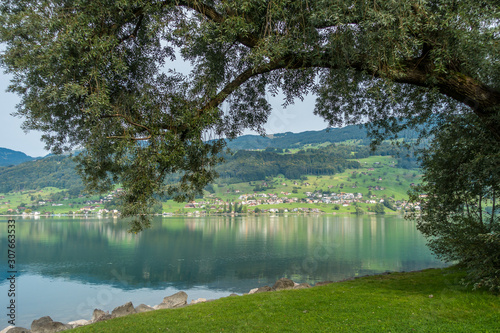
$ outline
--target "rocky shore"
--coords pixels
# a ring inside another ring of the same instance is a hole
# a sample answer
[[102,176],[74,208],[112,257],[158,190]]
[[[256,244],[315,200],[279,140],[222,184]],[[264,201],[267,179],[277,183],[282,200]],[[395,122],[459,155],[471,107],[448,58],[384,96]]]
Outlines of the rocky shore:
[[[152,311],[160,309],[170,309],[183,307],[194,304],[213,301],[200,298],[187,303],[188,296],[184,291],[180,291],[175,294],[165,297],[159,305],[152,306],[141,304],[136,307],[130,302],[117,307],[110,312],[99,309],[95,309],[92,315],[92,319],[88,320],[82,319],[70,322],[65,324],[61,322],[53,321],[51,317],[47,316],[34,320],[31,325],[31,329],[10,326],[3,329],[0,333],[48,333],[59,332],[81,326],[89,325],[98,322],[114,318],[126,316],[131,314]],[[272,287],[268,286],[264,286],[252,289],[244,295],[256,293],[277,291],[278,290],[311,288],[311,285],[304,283],[299,284],[287,278],[281,278]],[[321,282],[314,284],[317,286],[333,283],[332,281]],[[240,295],[232,294],[227,297],[235,297]]]

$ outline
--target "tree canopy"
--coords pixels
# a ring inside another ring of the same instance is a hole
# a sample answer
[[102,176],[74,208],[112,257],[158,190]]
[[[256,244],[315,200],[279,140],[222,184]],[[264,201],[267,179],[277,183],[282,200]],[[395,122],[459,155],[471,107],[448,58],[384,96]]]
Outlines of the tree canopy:
[[[500,141],[499,111],[500,107],[500,8],[497,1],[457,0],[337,0],[238,0],[172,1],[106,0],[3,0],[1,4],[0,39],[7,47],[1,58],[2,64],[14,77],[10,90],[22,96],[16,115],[25,118],[24,128],[42,130],[46,144],[55,153],[78,147],[85,149],[78,157],[80,171],[89,189],[100,191],[108,189],[113,182],[121,182],[126,190],[126,216],[147,213],[156,193],[167,191],[181,200],[193,196],[215,177],[214,167],[220,160],[219,152],[224,148],[223,137],[233,138],[247,128],[261,131],[271,109],[265,94],[284,92],[286,104],[311,92],[318,96],[315,111],[333,126],[371,121],[374,139],[393,137],[401,128],[436,120],[443,114],[473,113],[488,130],[494,140]],[[189,76],[176,72],[171,61],[177,56],[191,63],[193,69]],[[181,183],[164,185],[164,178],[175,171],[182,174]],[[131,230],[139,230],[149,223],[143,218]],[[222,103],[228,103],[230,111],[223,112]]]
[[422,184],[413,188],[410,197],[412,201],[421,205],[422,212],[415,211],[413,216],[417,221],[417,227],[428,238],[430,247],[437,256],[447,261],[458,261],[468,269],[469,279],[477,287],[485,287],[500,293],[500,211],[498,203],[500,192],[500,146],[498,142],[492,141],[488,131],[475,117],[460,115],[454,116],[453,120],[442,125],[440,129],[435,131],[436,136],[432,145],[424,150],[421,156],[424,178]]

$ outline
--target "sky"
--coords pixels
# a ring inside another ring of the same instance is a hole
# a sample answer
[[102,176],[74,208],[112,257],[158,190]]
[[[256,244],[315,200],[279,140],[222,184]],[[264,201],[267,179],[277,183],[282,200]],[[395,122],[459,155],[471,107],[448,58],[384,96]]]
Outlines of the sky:
[[[0,147],[22,152],[33,157],[38,157],[47,155],[50,152],[44,149],[44,143],[40,140],[42,132],[32,131],[25,133],[21,128],[23,120],[17,117],[11,116],[20,100],[18,96],[12,93],[6,92],[11,77],[2,72],[0,74],[0,99],[1,103],[0,120],[3,130],[0,131]],[[321,118],[313,114],[315,98],[315,96],[305,96],[304,101],[297,100],[295,104],[283,109],[281,105],[283,100],[278,97],[273,97],[269,94],[268,99],[274,109],[269,118],[265,128],[267,134],[273,134],[287,132],[292,132],[296,133],[311,130],[321,130],[327,127],[327,123]],[[254,132],[248,131],[243,134],[257,134]]]

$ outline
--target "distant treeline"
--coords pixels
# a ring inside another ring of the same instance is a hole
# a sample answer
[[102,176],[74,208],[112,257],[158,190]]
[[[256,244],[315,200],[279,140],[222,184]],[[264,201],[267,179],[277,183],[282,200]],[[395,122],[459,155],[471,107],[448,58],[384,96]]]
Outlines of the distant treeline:
[[349,161],[342,157],[335,154],[329,154],[323,151],[314,152],[304,151],[294,154],[279,154],[274,152],[238,151],[235,155],[231,157],[217,169],[221,177],[226,178],[232,178],[243,182],[261,180],[281,174],[290,179],[297,179],[304,175],[329,175],[342,172],[347,168],[360,168],[359,162],[353,161]]
[[350,145],[331,145],[315,149],[302,150],[294,154],[286,154],[287,150],[280,148],[267,148],[263,151],[245,151],[241,150],[230,156],[225,156],[227,162],[215,168],[222,178],[228,179],[232,183],[262,180],[282,174],[289,179],[298,179],[304,175],[331,175],[343,172],[348,168],[355,169],[361,166],[355,159],[368,157],[372,155],[391,155],[398,156],[396,167],[411,168],[418,167],[415,160],[407,149],[383,143],[374,153],[368,146]]
[[[397,168],[418,168],[417,162],[408,149],[388,144],[382,144],[374,152],[368,146],[358,145],[331,144],[327,146],[315,149],[310,148],[291,154],[288,149],[267,147],[264,151],[251,151],[241,150],[232,155],[225,156],[226,162],[220,165],[216,169],[220,177],[231,183],[257,181],[282,174],[289,179],[297,179],[305,175],[331,175],[342,172],[349,168],[355,169],[361,166],[355,159],[368,157],[372,155],[392,155],[397,157]],[[46,187],[55,187],[68,190],[70,196],[78,195],[84,188],[83,184],[75,169],[75,164],[70,156],[51,156],[39,160],[22,163],[16,166],[0,167],[0,192],[4,193],[13,191],[26,190],[34,190]],[[178,180],[178,175],[172,175],[167,181],[174,182]]]

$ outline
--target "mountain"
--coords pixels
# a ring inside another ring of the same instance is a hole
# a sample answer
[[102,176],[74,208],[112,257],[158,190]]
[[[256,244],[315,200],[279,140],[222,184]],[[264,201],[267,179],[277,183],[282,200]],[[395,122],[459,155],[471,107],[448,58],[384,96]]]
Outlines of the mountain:
[[75,169],[76,163],[68,156],[51,156],[43,158],[25,162],[18,165],[13,165],[5,167],[0,167],[0,193],[6,193],[11,191],[28,190],[47,187],[56,187],[62,189],[68,189],[77,194],[84,188],[81,180]]
[[[289,148],[300,148],[308,144],[319,144],[327,142],[333,143],[351,140],[360,140],[362,145],[369,145],[371,140],[367,136],[367,132],[365,128],[361,128],[355,125],[339,128],[326,129],[318,131],[309,131],[298,133],[289,132],[270,135],[266,137],[258,135],[244,135],[228,142],[228,147],[233,150],[265,149],[269,147],[286,149]],[[398,135],[402,138],[411,139],[417,138],[417,132],[412,130],[405,130]]]
[[4,148],[0,148],[0,166],[6,166],[17,165],[24,162],[28,161],[32,161],[36,159],[27,155],[22,152],[16,151],[10,149]]
[[[356,168],[346,160],[352,158],[351,153],[355,151],[358,158],[368,157],[372,153],[368,147],[362,147],[370,142],[366,137],[366,130],[355,126],[349,126],[344,128],[318,131],[310,131],[299,133],[288,132],[265,137],[257,135],[243,135],[227,144],[233,151],[242,150],[233,156],[229,155],[225,156],[226,162],[216,168],[222,178],[231,179],[235,182],[259,180],[282,173],[288,177],[297,178],[304,174],[328,175],[340,172],[346,168]],[[82,182],[75,170],[75,163],[70,156],[56,156],[50,155],[43,158],[35,159],[22,153],[0,147],[0,159],[6,163],[0,165],[0,193],[41,188],[50,186],[69,190],[70,194],[78,194],[83,188]],[[304,148],[304,145],[313,144],[341,142],[348,140],[359,140],[360,146],[339,147],[331,146],[291,155],[282,155],[282,150],[289,148]],[[376,155],[396,155],[399,151],[398,167],[407,168],[416,167],[416,161],[406,156],[407,152],[388,145],[382,145],[377,150]],[[261,152],[251,152],[244,150],[265,149]],[[413,134],[409,132],[404,137],[408,138]],[[21,163],[23,158],[25,162]]]

